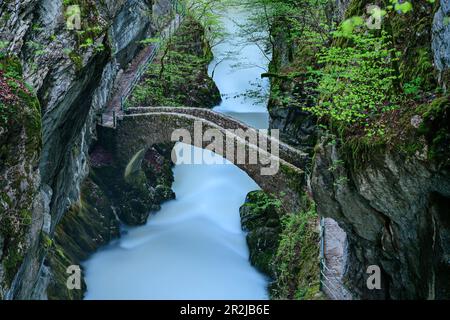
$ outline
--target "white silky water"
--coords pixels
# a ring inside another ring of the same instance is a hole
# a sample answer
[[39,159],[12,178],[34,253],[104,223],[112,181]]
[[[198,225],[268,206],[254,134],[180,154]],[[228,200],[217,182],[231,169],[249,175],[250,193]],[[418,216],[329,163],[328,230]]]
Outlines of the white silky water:
[[[84,265],[87,286],[86,299],[268,299],[267,286],[268,280],[249,264],[249,253],[244,234],[241,229],[239,210],[249,192],[260,188],[245,172],[211,152],[177,143],[176,152],[199,152],[227,163],[222,165],[193,165],[177,164],[174,168],[175,181],[173,187],[177,199],[163,204],[160,211],[150,216],[146,225],[139,227],[125,227],[122,237],[97,252]],[[233,96],[214,109],[230,115],[259,128],[268,128],[268,117],[265,104],[239,95],[252,88],[252,83],[258,81],[262,71],[259,66],[233,69],[236,59],[245,63],[269,64],[257,46],[243,46],[215,68],[214,79],[222,93]],[[238,29],[232,20],[246,20],[245,14],[234,9],[224,15],[224,24],[230,34],[225,42],[215,47],[213,51],[217,59],[230,50],[238,48],[236,42],[242,41],[236,34]],[[217,61],[212,61],[211,66],[215,65]]]
[[270,84],[267,78],[261,80],[261,74],[268,71],[268,66],[271,55],[264,52],[263,46],[257,42],[248,41],[242,34],[242,27],[248,20],[252,13],[241,7],[229,8],[229,10],[223,13],[222,23],[228,35],[217,45],[213,47],[214,58],[209,67],[209,73],[213,78],[223,97],[222,103],[218,106],[214,108],[215,111],[223,113],[238,119],[258,129],[267,129],[269,125],[269,115],[267,109],[267,101],[266,94],[269,90]]

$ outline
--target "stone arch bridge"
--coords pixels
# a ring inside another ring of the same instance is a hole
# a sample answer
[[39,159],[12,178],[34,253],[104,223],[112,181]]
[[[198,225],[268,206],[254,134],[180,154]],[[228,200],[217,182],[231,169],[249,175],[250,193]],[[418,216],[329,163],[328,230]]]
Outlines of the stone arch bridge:
[[[304,186],[304,169],[309,161],[308,155],[280,141],[266,132],[254,129],[235,119],[208,109],[180,107],[141,107],[128,109],[126,114],[121,114],[111,123],[100,125],[98,129],[100,143],[111,151],[117,164],[124,170],[139,170],[146,150],[156,144],[180,141],[205,149],[210,149],[213,141],[215,147],[212,151],[222,156],[242,169],[265,191],[281,198],[287,210],[292,211],[298,209],[300,204],[299,195]],[[177,132],[190,135],[193,139],[178,139]],[[245,150],[245,159],[241,156]]]

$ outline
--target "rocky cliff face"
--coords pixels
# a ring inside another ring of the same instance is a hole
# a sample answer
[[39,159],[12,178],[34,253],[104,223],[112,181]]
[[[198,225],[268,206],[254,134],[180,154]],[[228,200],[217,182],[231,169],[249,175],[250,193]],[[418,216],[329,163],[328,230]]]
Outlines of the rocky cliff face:
[[[348,241],[344,280],[355,298],[374,299],[446,299],[450,297],[449,229],[450,179],[448,144],[450,132],[449,121],[450,98],[444,94],[440,98],[432,94],[427,103],[415,107],[399,108],[400,120],[392,118],[387,127],[395,142],[374,146],[352,145],[351,141],[334,137],[323,136],[315,151],[311,184],[318,211],[321,216],[333,218],[346,232]],[[395,43],[404,53],[397,66],[403,72],[401,76],[404,82],[419,77],[426,80],[422,90],[433,87],[433,60],[441,86],[445,88],[449,84],[447,80],[449,48],[448,26],[442,24],[442,15],[448,8],[448,1],[442,1],[433,19],[428,6],[418,7],[414,16],[395,16],[389,21],[395,27],[394,32],[404,32],[405,37]],[[381,290],[370,290],[366,282],[369,276],[368,266],[379,266],[381,273]],[[422,32],[418,33],[406,27],[421,16]],[[352,15],[358,12],[358,7],[363,8],[364,2],[352,1]]]
[[[371,158],[369,162],[357,170],[349,169],[348,165],[335,165],[339,163],[345,163],[339,148],[330,141],[325,140],[317,147],[312,180],[313,190],[319,213],[323,216],[334,218],[347,233],[348,241],[348,257],[346,275],[348,285],[358,298],[401,299],[449,298],[450,255],[450,231],[448,207],[450,203],[450,172],[446,169],[414,157],[405,158],[396,153],[387,152]],[[371,264],[381,267],[382,290],[369,290],[365,284],[368,277],[367,269]]]
[[21,64],[16,58],[2,56],[0,60],[0,197],[0,299],[9,297],[8,289],[18,272],[24,276],[24,269],[20,267],[28,250],[35,249],[39,246],[41,230],[49,230],[49,219],[44,220],[48,211],[48,200],[40,190],[40,175],[38,166],[41,141],[40,105],[37,99],[29,89],[23,84]]
[[90,172],[88,177],[82,182],[80,198],[63,217],[56,227],[55,236],[52,243],[48,247],[46,262],[51,272],[46,292],[49,299],[83,299],[86,288],[83,276],[81,280],[82,286],[81,290],[69,290],[66,285],[68,266],[78,266],[100,247],[108,244],[111,240],[120,237],[120,226],[123,222],[128,225],[138,225],[145,224],[150,213],[158,211],[162,202],[173,199],[175,195],[171,189],[173,180],[171,156],[172,144],[154,146],[146,151],[141,165],[135,175],[124,180],[123,171],[118,168],[111,154],[100,145],[94,146],[90,156]]
[[[392,33],[395,40],[394,45],[402,54],[397,66],[401,85],[422,81],[414,103],[401,106],[396,116],[390,117],[385,129],[395,138],[388,143],[374,144],[358,137],[353,140],[341,134],[333,136],[315,130],[316,119],[302,110],[302,106],[312,101],[304,100],[311,88],[303,84],[302,74],[307,71],[305,65],[320,69],[313,58],[315,48],[289,44],[282,34],[275,38],[277,42],[272,69],[272,96],[270,108],[271,127],[283,130],[283,139],[311,151],[313,169],[309,180],[319,216],[333,218],[347,234],[342,243],[333,244],[340,251],[344,251],[337,264],[344,274],[344,283],[354,298],[375,299],[437,299],[450,297],[449,230],[450,179],[448,146],[450,134],[449,119],[450,98],[443,91],[448,90],[449,73],[450,40],[448,19],[450,1],[444,0],[434,4],[414,4],[414,14],[394,14],[382,23]],[[369,0],[337,1],[336,21],[364,13]],[[371,290],[367,287],[368,269],[373,264],[381,269],[381,290]],[[289,99],[284,99],[277,99],[280,95]],[[312,149],[317,137],[317,146]]]
[[441,0],[439,9],[437,11],[434,16],[432,31],[432,46],[435,64],[435,66],[438,71],[439,80],[443,85],[447,89],[450,78],[448,70],[450,69],[450,25],[449,21],[450,11],[450,1],[446,0]]
[[[88,158],[89,147],[95,139],[95,114],[105,106],[114,89],[114,82],[117,76],[139,50],[139,41],[157,30],[161,25],[161,18],[168,15],[171,7],[169,0],[149,1],[128,0],[114,1],[89,1],[36,0],[18,1],[6,1],[0,5],[0,29],[3,52],[9,56],[17,56],[22,63],[24,80],[32,86],[40,102],[42,117],[43,145],[38,169],[26,174],[33,182],[21,189],[32,188],[39,189],[48,203],[47,210],[33,210],[37,221],[45,221],[44,238],[51,237],[64,213],[79,200],[81,186],[89,171]],[[45,298],[45,292],[50,272],[42,262],[47,250],[32,248],[27,253],[20,273],[15,276],[9,275],[9,280],[0,285],[5,298]],[[67,21],[72,16],[76,15],[79,7],[80,26],[78,31],[77,19],[73,20],[75,29],[67,28]],[[32,160],[18,159],[18,163],[26,164],[36,160],[36,156]],[[42,223],[35,227],[40,228]]]

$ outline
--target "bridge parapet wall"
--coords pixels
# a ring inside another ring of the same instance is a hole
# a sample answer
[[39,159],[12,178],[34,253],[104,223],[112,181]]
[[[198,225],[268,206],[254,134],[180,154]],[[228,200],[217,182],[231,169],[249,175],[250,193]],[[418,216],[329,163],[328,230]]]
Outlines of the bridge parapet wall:
[[190,115],[212,122],[225,129],[233,130],[240,129],[245,131],[252,130],[257,133],[258,139],[260,135],[270,140],[269,147],[275,143],[277,143],[279,147],[280,158],[293,165],[300,168],[304,168],[310,161],[309,155],[271,136],[268,136],[261,132],[243,123],[238,120],[209,109],[184,107],[138,107],[128,109],[129,114],[168,113],[166,112]]

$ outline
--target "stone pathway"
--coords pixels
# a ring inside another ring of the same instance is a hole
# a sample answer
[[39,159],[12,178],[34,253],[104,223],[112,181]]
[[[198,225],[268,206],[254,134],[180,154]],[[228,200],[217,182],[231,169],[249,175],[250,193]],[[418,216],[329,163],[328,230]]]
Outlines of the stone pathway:
[[[123,115],[122,105],[132,92],[147,68],[148,64],[152,63],[155,58],[156,57],[160,47],[160,43],[155,43],[142,49],[129,65],[129,66],[116,80],[117,85],[114,93],[102,115],[101,124],[106,127],[114,127],[114,116],[119,117]],[[174,32],[178,29],[184,19],[181,15],[177,14],[174,19],[170,22],[162,32],[160,37],[163,41],[168,37],[172,36]]]

